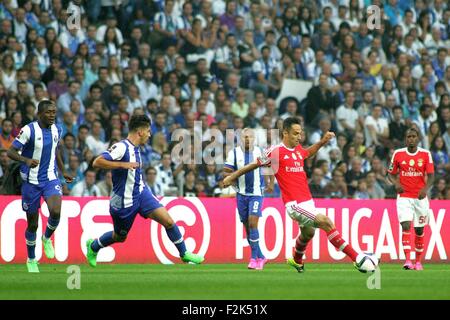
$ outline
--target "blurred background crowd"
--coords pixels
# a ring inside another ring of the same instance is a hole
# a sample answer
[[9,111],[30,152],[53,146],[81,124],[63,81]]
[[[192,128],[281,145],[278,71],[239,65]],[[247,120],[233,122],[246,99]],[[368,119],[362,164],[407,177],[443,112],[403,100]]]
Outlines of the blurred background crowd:
[[[112,187],[111,173],[94,170],[91,165],[94,158],[127,135],[127,121],[133,113],[144,113],[152,118],[152,139],[142,149],[146,182],[156,195],[232,197],[233,191],[221,187],[222,161],[189,163],[185,155],[173,156],[178,140],[172,141],[174,130],[182,129],[201,142],[192,144],[190,158],[204,154],[211,142],[223,143],[223,159],[231,147],[211,135],[211,129],[217,129],[225,135],[226,129],[281,129],[282,120],[291,116],[300,117],[305,129],[303,145],[314,144],[328,130],[335,131],[337,138],[321,149],[316,157],[305,162],[313,196],[319,198],[394,198],[396,194],[385,173],[393,150],[404,146],[404,134],[407,127],[415,125],[421,134],[420,146],[432,152],[437,180],[429,195],[433,199],[450,199],[450,8],[445,0],[317,0],[238,0],[234,1],[210,0],[0,0],[0,177],[3,194],[17,194],[17,166],[6,156],[6,151],[23,126],[36,119],[37,103],[43,99],[54,99],[58,108],[58,123],[64,128],[60,152],[68,171],[78,178],[74,184],[64,184],[64,194],[78,196],[109,196]],[[286,78],[311,82],[312,86],[304,99],[288,98],[276,101]],[[367,7],[373,4],[380,8],[380,25],[372,31]],[[261,146],[279,143],[279,137],[260,133]],[[279,197],[279,189],[275,185],[275,191],[267,196]]]

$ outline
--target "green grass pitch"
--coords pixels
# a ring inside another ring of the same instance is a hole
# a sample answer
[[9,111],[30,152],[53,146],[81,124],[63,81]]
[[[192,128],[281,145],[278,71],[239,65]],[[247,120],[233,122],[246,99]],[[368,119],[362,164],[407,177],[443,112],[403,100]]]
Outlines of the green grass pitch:
[[263,271],[247,270],[246,264],[216,264],[194,265],[181,264],[171,265],[135,265],[99,264],[95,269],[80,264],[80,290],[68,290],[67,281],[70,275],[66,272],[68,265],[58,264],[40,264],[40,274],[28,274],[25,265],[13,264],[0,264],[0,299],[135,299],[158,300],[252,300],[355,299],[450,299],[450,264],[425,264],[422,272],[401,270],[401,264],[381,264],[381,289],[368,289],[367,282],[369,275],[360,273],[350,264],[307,264],[305,274],[299,274],[290,266],[283,264],[272,264],[268,263]]

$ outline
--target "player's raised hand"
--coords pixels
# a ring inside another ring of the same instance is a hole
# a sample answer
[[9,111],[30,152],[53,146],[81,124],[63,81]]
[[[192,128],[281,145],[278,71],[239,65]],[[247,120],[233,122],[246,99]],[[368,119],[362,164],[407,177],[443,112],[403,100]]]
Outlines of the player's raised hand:
[[26,161],[26,165],[31,168],[34,168],[38,166],[40,162],[38,161],[40,160],[32,159],[27,159]]
[[125,162],[123,167],[125,168],[123,169],[131,170],[129,169],[134,170],[138,168],[139,168],[140,164],[137,162]]
[[327,143],[334,138],[335,138],[335,133],[333,132],[327,131],[329,132],[326,132],[322,139],[323,143],[325,144]]

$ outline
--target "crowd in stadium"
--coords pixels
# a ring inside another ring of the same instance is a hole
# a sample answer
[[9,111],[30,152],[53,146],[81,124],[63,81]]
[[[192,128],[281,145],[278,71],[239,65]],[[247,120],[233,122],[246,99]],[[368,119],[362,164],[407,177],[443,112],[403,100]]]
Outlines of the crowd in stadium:
[[[213,0],[134,0],[2,0],[0,4],[0,175],[3,193],[10,193],[17,168],[7,156],[6,151],[23,126],[36,119],[37,103],[44,98],[57,102],[57,118],[64,131],[60,152],[69,172],[78,178],[73,184],[63,184],[64,195],[85,196],[109,196],[112,186],[111,173],[95,170],[91,165],[96,156],[127,135],[127,121],[132,114],[143,113],[152,118],[152,139],[142,150],[146,181],[156,195],[232,197],[232,190],[221,186],[223,161],[212,164],[174,156],[173,150],[179,141],[172,141],[172,133],[182,128],[201,143],[192,143],[192,155],[204,154],[213,140],[210,129],[219,129],[225,135],[227,129],[255,128],[268,130],[281,129],[282,121],[291,116],[299,117],[304,125],[303,145],[314,144],[328,130],[336,132],[336,138],[305,164],[314,198],[395,198],[396,194],[386,172],[394,150],[403,146],[406,127],[415,126],[421,134],[421,147],[431,151],[436,171],[436,182],[429,195],[433,199],[450,199],[450,8],[444,0],[318,0],[239,0],[233,1]],[[276,102],[285,78],[312,82],[305,99],[287,98]],[[381,23],[373,31],[368,20],[367,6],[372,4],[380,8]],[[280,137],[262,134],[265,146],[279,142]],[[231,148],[223,139],[223,159]],[[279,197],[278,187],[268,196]]]

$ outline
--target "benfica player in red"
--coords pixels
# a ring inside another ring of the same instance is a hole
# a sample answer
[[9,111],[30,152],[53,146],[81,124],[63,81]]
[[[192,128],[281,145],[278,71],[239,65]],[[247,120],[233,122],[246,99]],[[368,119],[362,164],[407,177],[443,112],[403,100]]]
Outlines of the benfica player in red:
[[[424,227],[428,222],[430,211],[429,202],[426,194],[433,184],[434,178],[434,167],[431,153],[424,149],[418,147],[419,141],[419,134],[416,129],[411,128],[406,131],[406,148],[396,150],[393,155],[388,172],[390,180],[394,183],[398,194],[396,205],[397,205],[397,212],[402,229],[402,241],[404,252],[406,257],[406,261],[403,267],[406,270],[423,270],[421,259],[424,248],[423,238],[424,236]],[[411,261],[410,254],[411,250],[410,239],[411,220],[414,224],[416,261],[415,266]]]
[[282,198],[289,216],[298,222],[301,232],[296,241],[293,258],[288,259],[287,263],[292,266],[299,272],[304,272],[304,264],[302,258],[309,242],[313,236],[317,227],[325,231],[329,240],[337,249],[342,251],[355,262],[358,255],[351,246],[343,240],[339,231],[337,231],[333,223],[326,215],[316,214],[316,209],[308,186],[308,182],[306,174],[304,170],[304,160],[315,155],[319,149],[335,137],[334,133],[328,131],[319,142],[305,149],[300,145],[300,141],[302,133],[302,128],[298,119],[291,117],[283,121],[283,139],[280,145],[274,146],[267,150],[262,157],[234,172],[223,180],[225,187],[233,184],[236,179],[250,171],[263,166],[271,166],[281,189]]

